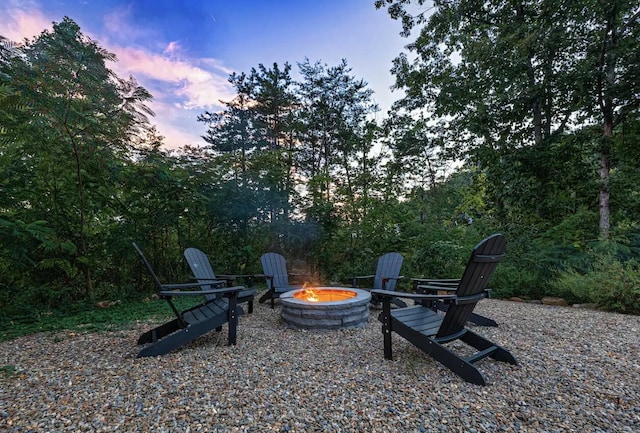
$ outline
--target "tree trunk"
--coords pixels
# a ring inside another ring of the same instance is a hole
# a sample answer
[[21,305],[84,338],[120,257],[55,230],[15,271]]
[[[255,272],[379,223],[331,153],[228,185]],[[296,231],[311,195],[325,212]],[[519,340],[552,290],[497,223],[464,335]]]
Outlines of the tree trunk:
[[603,240],[608,240],[610,235],[610,189],[609,185],[610,169],[610,164],[608,152],[603,151],[601,154],[600,163],[600,180],[599,203],[599,213],[600,217],[599,226],[600,238]]
[[599,206],[600,220],[599,224],[600,238],[607,241],[610,236],[610,159],[611,145],[614,132],[614,124],[615,102],[612,91],[616,83],[616,65],[618,58],[614,49],[618,46],[617,17],[617,4],[611,3],[605,11],[606,23],[600,58],[601,66],[601,74],[598,85],[601,112],[603,117],[603,132],[600,149],[600,183]]

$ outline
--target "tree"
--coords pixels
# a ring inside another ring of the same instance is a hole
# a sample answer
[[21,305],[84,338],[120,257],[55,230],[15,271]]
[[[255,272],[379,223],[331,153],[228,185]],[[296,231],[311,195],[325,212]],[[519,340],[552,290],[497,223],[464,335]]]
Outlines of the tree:
[[303,79],[300,85],[302,107],[298,114],[299,118],[299,130],[298,137],[300,141],[299,165],[301,174],[307,179],[306,188],[310,202],[307,209],[310,219],[328,219],[333,208],[339,204],[346,207],[346,219],[356,219],[364,209],[359,209],[355,199],[361,198],[365,203],[372,187],[372,181],[377,164],[370,154],[376,134],[376,126],[367,117],[378,109],[371,99],[373,92],[367,88],[366,82],[351,75],[351,69],[344,58],[339,65],[332,67],[317,62],[312,64],[308,59],[298,65]]
[[[387,7],[392,18],[402,20],[405,36],[415,27],[422,26],[416,39],[409,47],[415,58],[402,54],[393,62],[396,86],[406,90],[406,97],[396,104],[396,109],[423,110],[448,121],[449,139],[457,152],[453,156],[470,158],[485,167],[490,167],[524,145],[544,152],[565,133],[572,129],[588,126],[598,118],[603,130],[600,149],[600,236],[609,237],[609,201],[610,139],[619,120],[637,112],[638,48],[638,11],[634,2],[623,0],[608,2],[596,0],[587,2],[538,0],[514,2],[487,1],[479,3],[469,0],[435,0],[433,9],[412,14],[413,9],[425,5],[425,0],[378,0],[375,7]],[[547,172],[543,161],[532,159],[524,166],[544,185]],[[502,166],[493,172],[497,174],[505,170]],[[585,153],[591,143],[585,143]]]
[[600,125],[601,131],[599,139],[599,178],[600,182],[599,205],[600,220],[599,225],[601,239],[608,239],[610,235],[610,180],[613,140],[615,135],[621,132],[618,127],[628,120],[638,120],[640,112],[640,9],[636,1],[622,0],[594,0],[580,3],[575,13],[583,20],[584,54],[580,67],[582,88],[580,95],[584,104],[582,111],[586,123]]
[[85,295],[89,298],[93,296],[94,283],[91,269],[100,260],[98,252],[92,245],[103,223],[118,214],[109,215],[108,208],[115,212],[114,198],[118,195],[114,189],[117,166],[128,156],[130,139],[146,126],[146,116],[153,113],[143,104],[151,98],[150,94],[132,79],[121,80],[106,66],[107,62],[115,60],[115,56],[82,34],[78,25],[66,16],[61,23],[53,23],[53,31],[46,30],[32,41],[26,41],[20,56],[3,56],[1,73],[11,77],[11,85],[30,108],[29,116],[19,113],[6,117],[7,145],[3,147],[3,156],[12,164],[2,167],[12,175],[8,188],[13,199],[23,204],[19,213],[33,220],[46,220],[60,238],[72,243],[75,247],[70,257],[74,267],[84,276]]
[[224,102],[225,109],[217,113],[206,112],[197,119],[208,124],[208,130],[204,138],[213,154],[222,163],[226,162],[232,179],[220,185],[220,192],[238,198],[226,208],[234,214],[234,223],[244,227],[250,219],[261,218],[265,211],[273,223],[280,219],[286,220],[289,213],[293,194],[292,163],[291,113],[295,106],[295,97],[291,88],[290,66],[286,63],[282,71],[276,63],[271,70],[260,64],[258,69],[252,68],[250,74],[231,74],[229,81],[236,88],[237,94],[233,100]]

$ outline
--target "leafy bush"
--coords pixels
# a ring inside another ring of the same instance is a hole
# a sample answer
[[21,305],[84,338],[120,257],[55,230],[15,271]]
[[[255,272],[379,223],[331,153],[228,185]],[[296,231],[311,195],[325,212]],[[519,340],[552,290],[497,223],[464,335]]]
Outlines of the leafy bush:
[[636,314],[640,313],[640,266],[638,262],[632,260],[623,262],[606,255],[597,258],[586,273],[573,269],[569,269],[560,273],[557,278],[551,284],[557,295],[581,302],[597,303],[598,306],[608,310],[626,313]]
[[464,270],[469,253],[469,248],[460,244],[456,241],[444,240],[437,240],[422,245],[413,255],[411,259],[415,264],[419,275],[428,276],[434,278],[458,278]]
[[545,291],[545,283],[541,280],[540,276],[535,270],[526,268],[518,267],[511,263],[501,263],[497,268],[489,283],[489,287],[493,288],[492,297],[497,298],[502,298],[519,297],[527,299],[540,299]]

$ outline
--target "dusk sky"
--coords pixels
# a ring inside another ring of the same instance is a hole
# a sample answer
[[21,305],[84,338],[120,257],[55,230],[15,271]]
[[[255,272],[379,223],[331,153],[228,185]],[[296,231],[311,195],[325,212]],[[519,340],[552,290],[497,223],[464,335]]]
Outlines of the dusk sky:
[[389,71],[393,60],[409,41],[399,36],[402,24],[391,19],[385,10],[375,10],[374,0],[115,0],[5,0],[0,3],[0,34],[15,41],[31,38],[68,16],[79,24],[83,33],[117,56],[119,62],[109,65],[120,77],[133,76],[155,96],[151,107],[157,114],[153,120],[169,148],[177,148],[187,144],[205,144],[199,136],[205,132],[205,125],[196,121],[198,113],[220,109],[219,100],[230,100],[234,92],[226,80],[231,72],[247,72],[261,63],[270,68],[275,61],[281,66],[286,62],[291,63],[297,79],[297,63],[307,59],[335,66],[345,57],[355,77],[367,81],[381,110],[377,119],[383,118],[393,101],[399,98],[400,94],[389,89],[395,80]]

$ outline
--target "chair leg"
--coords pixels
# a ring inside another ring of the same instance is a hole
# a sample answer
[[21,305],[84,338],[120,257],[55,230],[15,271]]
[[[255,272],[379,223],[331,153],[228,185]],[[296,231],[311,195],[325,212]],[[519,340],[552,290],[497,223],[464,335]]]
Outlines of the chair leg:
[[384,345],[384,358],[388,360],[393,360],[392,351],[392,345],[391,312],[391,303],[389,298],[384,298],[383,301],[382,311],[380,317],[382,324],[382,329]]
[[426,353],[466,381],[478,385],[486,385],[486,382],[481,372],[471,363],[458,356],[443,345],[435,341],[431,338],[428,338],[424,351]]
[[237,296],[238,295],[234,294],[229,297],[229,308],[228,312],[229,318],[228,325],[229,329],[228,334],[228,345],[236,345],[237,335],[238,316],[239,312],[237,306]]
[[191,325],[182,329],[178,332],[167,336],[140,350],[137,356],[138,358],[142,357],[163,355],[194,340],[210,331],[214,326],[217,328],[218,326],[212,325],[213,321],[206,321]]
[[262,295],[259,299],[259,303],[263,303],[270,299],[272,299],[274,295],[274,290],[272,289],[268,289],[266,293]]
[[139,338],[137,344],[139,345],[154,342],[182,328],[178,319],[175,319],[171,321],[161,325],[142,334]]
[[[419,349],[468,382],[484,386],[486,382],[482,374],[472,363],[487,356],[497,357],[494,359],[501,360],[506,359],[511,355],[503,349],[496,346],[488,340],[466,329],[458,339],[471,346],[483,352],[480,356],[473,356],[467,359],[459,356],[435,338],[426,336],[415,329],[401,322],[393,321],[393,330],[406,339]],[[506,356],[502,351],[506,352],[509,356]]]

